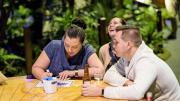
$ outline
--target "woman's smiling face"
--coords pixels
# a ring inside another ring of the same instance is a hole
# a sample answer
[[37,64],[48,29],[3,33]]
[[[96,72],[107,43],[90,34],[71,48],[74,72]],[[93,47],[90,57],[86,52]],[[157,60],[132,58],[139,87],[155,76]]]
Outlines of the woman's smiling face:
[[116,17],[114,18],[110,21],[110,22],[108,26],[108,32],[110,37],[113,38],[115,34],[115,29],[117,26],[121,26],[122,25],[121,20],[122,19]]

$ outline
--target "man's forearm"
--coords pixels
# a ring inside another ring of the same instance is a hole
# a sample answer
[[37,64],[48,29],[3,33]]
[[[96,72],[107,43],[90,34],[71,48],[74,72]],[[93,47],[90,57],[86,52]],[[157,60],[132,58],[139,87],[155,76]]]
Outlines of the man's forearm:
[[116,86],[121,86],[119,85],[123,86],[128,80],[128,79],[124,77],[120,74],[114,70],[112,69],[114,68],[109,68],[111,69],[107,71],[104,76],[103,81],[111,85]]
[[36,66],[32,67],[32,73],[37,79],[41,80],[44,76],[43,73],[44,75],[44,70]]

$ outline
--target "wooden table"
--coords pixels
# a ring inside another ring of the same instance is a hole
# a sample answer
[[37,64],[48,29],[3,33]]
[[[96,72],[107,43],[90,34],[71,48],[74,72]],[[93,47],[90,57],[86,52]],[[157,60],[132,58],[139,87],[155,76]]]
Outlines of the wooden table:
[[128,101],[126,100],[115,100],[109,99],[102,97],[85,97],[81,95],[81,89],[82,81],[80,80],[74,80],[72,86],[70,87],[60,87],[56,93],[50,94],[46,94],[43,89],[44,88],[39,88],[35,87],[36,85],[39,81],[35,79],[31,80],[28,80],[24,77],[11,77],[13,78],[9,78],[5,83],[6,84],[0,85],[0,101]]

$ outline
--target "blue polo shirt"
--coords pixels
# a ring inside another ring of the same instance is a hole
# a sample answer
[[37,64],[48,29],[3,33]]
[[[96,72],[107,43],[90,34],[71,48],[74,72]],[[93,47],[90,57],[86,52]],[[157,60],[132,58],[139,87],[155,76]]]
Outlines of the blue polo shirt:
[[74,56],[69,59],[66,58],[64,45],[64,41],[62,40],[53,40],[45,46],[44,50],[49,58],[50,59],[50,63],[48,68],[53,74],[53,76],[58,76],[60,72],[64,71],[65,70],[72,70],[83,69],[85,64],[87,64],[87,61],[90,56],[95,52],[92,46],[88,44],[85,44],[79,52]]

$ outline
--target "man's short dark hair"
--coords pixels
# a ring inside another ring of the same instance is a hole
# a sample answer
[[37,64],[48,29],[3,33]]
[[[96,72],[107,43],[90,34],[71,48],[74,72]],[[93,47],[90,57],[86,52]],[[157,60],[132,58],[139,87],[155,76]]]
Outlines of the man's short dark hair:
[[72,20],[72,24],[74,24],[84,29],[85,31],[86,27],[86,24],[84,20],[78,17],[79,18],[76,18]]
[[139,28],[135,26],[125,25],[120,26],[116,27],[116,32],[121,31],[122,31],[122,37],[121,38],[125,41],[129,41],[133,42],[136,47],[139,47],[140,46],[142,42],[142,38],[141,37]]
[[65,34],[64,38],[66,38],[67,35],[69,38],[80,38],[80,42],[83,43],[85,39],[85,31],[81,28],[76,25],[70,25],[67,29],[65,33]]

